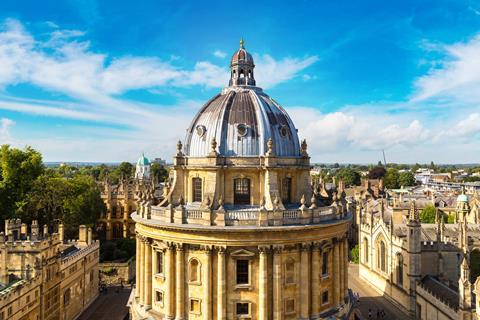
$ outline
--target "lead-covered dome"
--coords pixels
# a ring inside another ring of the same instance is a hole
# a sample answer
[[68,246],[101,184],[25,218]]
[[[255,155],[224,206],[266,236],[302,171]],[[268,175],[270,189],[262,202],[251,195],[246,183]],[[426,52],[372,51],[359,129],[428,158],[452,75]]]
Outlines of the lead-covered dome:
[[185,142],[185,155],[193,157],[203,157],[208,155],[211,150],[211,143],[214,138],[218,147],[217,152],[224,156],[264,156],[268,149],[267,143],[270,137],[273,141],[273,151],[276,156],[287,157],[300,157],[300,147],[297,132],[290,118],[284,109],[271,98],[263,92],[261,88],[255,87],[255,81],[253,73],[254,65],[253,58],[245,49],[241,40],[240,48],[234,55],[231,62],[231,78],[228,87],[224,88],[220,94],[214,97],[203,106],[193,120],[187,131],[187,136]]

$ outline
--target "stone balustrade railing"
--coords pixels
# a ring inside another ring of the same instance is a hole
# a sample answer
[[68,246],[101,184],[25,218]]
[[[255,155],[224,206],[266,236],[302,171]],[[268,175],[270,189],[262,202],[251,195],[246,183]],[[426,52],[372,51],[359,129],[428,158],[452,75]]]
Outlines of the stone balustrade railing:
[[137,212],[135,214],[142,218],[161,222],[179,224],[193,224],[209,226],[271,226],[320,224],[326,221],[340,219],[344,217],[346,213],[338,207],[334,206],[277,210],[254,209],[228,210],[222,209],[218,210],[193,208],[189,208],[184,206],[172,207],[164,207],[145,205],[139,203]]

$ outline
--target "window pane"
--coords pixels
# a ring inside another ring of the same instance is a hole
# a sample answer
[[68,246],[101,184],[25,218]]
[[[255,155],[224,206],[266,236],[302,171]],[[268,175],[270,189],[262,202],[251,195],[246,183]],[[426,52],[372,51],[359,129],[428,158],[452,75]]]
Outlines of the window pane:
[[291,189],[292,179],[290,178],[284,178],[282,181],[282,202],[285,203],[290,203],[291,201]]
[[328,273],[328,252],[324,252],[322,255],[322,275],[327,275]]
[[248,260],[237,260],[237,284],[248,284],[249,282],[249,264]]
[[236,314],[239,315],[248,315],[249,313],[249,304],[247,303],[237,303],[236,306]]
[[200,178],[193,178],[193,201],[196,202],[201,202],[202,200],[202,179]]

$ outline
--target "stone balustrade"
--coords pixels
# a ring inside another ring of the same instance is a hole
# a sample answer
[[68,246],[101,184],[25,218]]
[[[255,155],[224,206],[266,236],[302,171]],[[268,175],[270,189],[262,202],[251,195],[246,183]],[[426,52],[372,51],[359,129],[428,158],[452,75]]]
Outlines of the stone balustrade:
[[222,209],[214,210],[210,209],[190,208],[187,206],[165,207],[145,205],[140,203],[137,212],[133,213],[143,218],[166,223],[185,224],[194,224],[206,226],[280,226],[318,224],[333,220],[344,218],[346,213],[336,206],[331,206],[310,208],[306,208],[278,210],[266,210],[262,208],[236,209]]

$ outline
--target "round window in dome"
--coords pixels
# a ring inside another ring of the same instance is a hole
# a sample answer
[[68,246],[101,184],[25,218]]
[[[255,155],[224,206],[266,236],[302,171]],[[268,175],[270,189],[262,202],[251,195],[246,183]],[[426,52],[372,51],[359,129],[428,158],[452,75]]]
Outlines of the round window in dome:
[[237,131],[238,135],[242,137],[246,135],[248,130],[247,131],[247,126],[244,124],[238,124],[237,127]]
[[282,125],[279,130],[281,136],[283,137],[287,137],[288,133],[288,129],[286,125]]
[[198,136],[203,137],[205,135],[206,131],[206,127],[202,125],[197,125],[196,127],[196,131],[198,135]]

